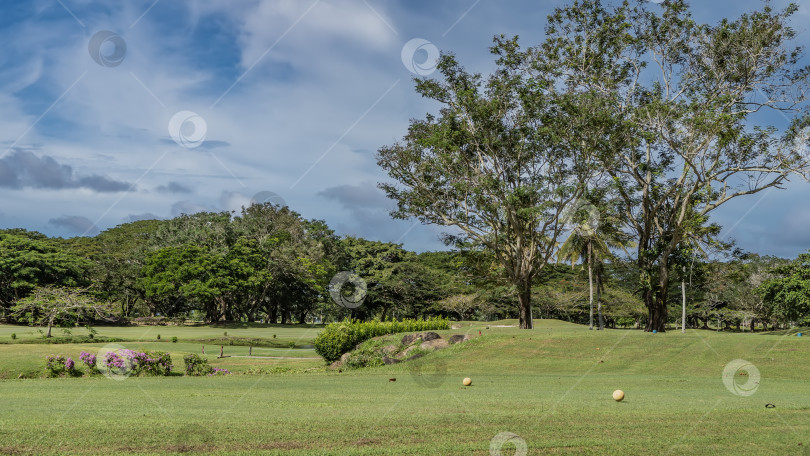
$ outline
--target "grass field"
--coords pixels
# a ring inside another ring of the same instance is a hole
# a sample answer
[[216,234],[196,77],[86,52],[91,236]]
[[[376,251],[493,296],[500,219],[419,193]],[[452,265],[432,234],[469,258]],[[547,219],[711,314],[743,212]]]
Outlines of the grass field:
[[[529,454],[810,454],[810,339],[784,334],[734,334],[699,331],[652,334],[631,330],[588,331],[585,327],[556,321],[538,320],[533,331],[474,324],[440,334],[469,333],[479,337],[409,363],[340,373],[321,369],[299,373],[205,377],[129,378],[119,382],[104,377],[0,380],[0,453],[17,454],[201,454],[480,455],[497,454],[498,435],[507,431],[518,436],[503,445],[501,455],[512,455],[524,441]],[[0,370],[13,370],[8,364],[42,363],[43,351],[78,353],[80,346],[15,344],[0,346]],[[210,362],[223,367],[235,362],[237,371],[271,361],[278,365],[324,366],[322,361],[232,357]],[[728,388],[723,379],[724,367],[736,359],[745,359],[758,369],[759,384],[752,369],[737,372]],[[176,344],[148,341],[143,347],[175,345],[172,354],[200,349],[181,340]],[[198,331],[220,336],[222,328],[175,328],[187,331],[182,337],[199,339]],[[313,351],[266,348],[285,357]],[[615,388],[626,391],[626,400],[617,403],[610,397]],[[463,377],[472,377],[472,387],[461,386]],[[169,329],[159,328],[163,337],[172,337]]]

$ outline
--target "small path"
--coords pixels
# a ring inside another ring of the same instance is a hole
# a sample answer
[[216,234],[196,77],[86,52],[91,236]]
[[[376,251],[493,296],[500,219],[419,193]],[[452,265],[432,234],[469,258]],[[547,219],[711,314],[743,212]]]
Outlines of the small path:
[[238,355],[225,355],[225,357],[253,358],[270,359],[289,359],[308,360],[312,360],[323,359],[318,357],[294,357],[272,356],[260,356]]

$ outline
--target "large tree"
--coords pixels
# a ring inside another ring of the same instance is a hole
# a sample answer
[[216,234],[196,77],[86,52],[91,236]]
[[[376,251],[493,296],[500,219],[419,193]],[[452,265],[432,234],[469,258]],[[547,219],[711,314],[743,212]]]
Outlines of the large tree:
[[44,234],[18,229],[0,231],[0,312],[4,313],[13,302],[27,296],[38,287],[50,285],[72,287],[88,285],[89,281],[87,273],[91,266],[90,262],[68,250],[56,240],[47,238]]
[[[807,178],[809,158],[797,144],[810,124],[805,104],[810,68],[799,66],[802,50],[789,47],[796,33],[787,24],[797,8],[794,4],[777,12],[766,3],[763,9],[712,25],[695,23],[684,0],[669,0],[660,5],[639,1],[608,8],[599,0],[578,0],[551,15],[542,54],[549,57],[538,64],[538,71],[550,72],[572,92],[600,96],[614,108],[613,117],[623,120],[618,131],[626,140],[612,143],[617,148],[598,151],[595,155],[613,181],[614,188],[622,201],[621,215],[638,241],[637,256],[640,289],[649,314],[646,330],[664,330],[667,319],[667,295],[672,255],[683,242],[694,217],[704,217],[731,199],[785,186],[792,173]],[[780,112],[792,120],[783,133],[764,122],[763,111]]]
[[585,161],[575,160],[562,133],[555,128],[562,125],[548,108],[549,81],[542,75],[533,76],[526,72],[532,56],[520,51],[516,39],[496,38],[492,51],[496,56],[497,70],[487,78],[467,72],[452,55],[442,55],[437,66],[441,78],[416,80],[416,92],[441,104],[439,115],[429,114],[422,120],[412,120],[407,135],[398,143],[378,149],[377,162],[396,183],[381,183],[380,187],[399,205],[392,215],[398,218],[415,217],[423,222],[455,228],[455,233],[447,238],[457,244],[483,248],[492,253],[500,265],[499,274],[517,291],[520,328],[532,329],[531,287],[533,279],[551,258],[562,228],[558,218],[565,205],[576,199],[583,189],[579,184],[588,174],[575,166]]

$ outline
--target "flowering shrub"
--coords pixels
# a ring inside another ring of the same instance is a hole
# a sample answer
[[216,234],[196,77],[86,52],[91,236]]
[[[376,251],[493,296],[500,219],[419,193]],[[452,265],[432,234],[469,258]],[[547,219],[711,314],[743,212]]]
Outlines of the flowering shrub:
[[96,356],[87,352],[82,351],[80,354],[80,360],[87,366],[90,373],[94,373],[98,372],[96,364]]
[[172,367],[172,361],[169,353],[157,351],[152,351],[138,352],[126,349],[111,351],[106,353],[104,364],[107,368],[107,372],[117,375],[139,375],[162,376],[170,375]]
[[46,367],[49,376],[55,377],[60,375],[66,371],[66,358],[60,355],[48,355],[46,358]]
[[232,373],[228,370],[223,368],[213,367],[212,369],[212,373],[208,374],[209,376],[220,375],[220,374],[225,375],[231,374]]

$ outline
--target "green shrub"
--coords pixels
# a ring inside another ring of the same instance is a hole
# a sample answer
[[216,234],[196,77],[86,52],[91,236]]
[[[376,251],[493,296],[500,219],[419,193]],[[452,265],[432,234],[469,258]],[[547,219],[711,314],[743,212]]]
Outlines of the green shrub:
[[208,360],[197,354],[190,354],[185,356],[184,355],[185,371],[186,375],[197,376],[207,375],[213,373],[213,367],[208,364]]
[[178,342],[178,338],[177,336],[173,336],[171,340],[173,344]]
[[18,339],[17,338],[17,337],[16,333],[12,333],[11,335],[11,339],[14,340]]
[[231,374],[231,372],[226,369],[210,366],[207,359],[195,354],[189,354],[184,357],[186,375],[197,376],[207,375],[210,376]]
[[296,348],[296,346],[295,342],[291,341],[290,343],[289,341],[288,347],[291,348]]
[[159,334],[157,334],[157,340],[160,340],[161,339],[161,335]]
[[317,337],[314,343],[316,352],[328,362],[333,362],[337,360],[345,353],[353,349],[356,345],[374,337],[404,332],[415,332],[431,330],[443,330],[450,329],[449,319],[431,318],[427,320],[409,320],[385,322],[374,321],[362,322],[355,320],[345,320],[341,322],[329,324]]

